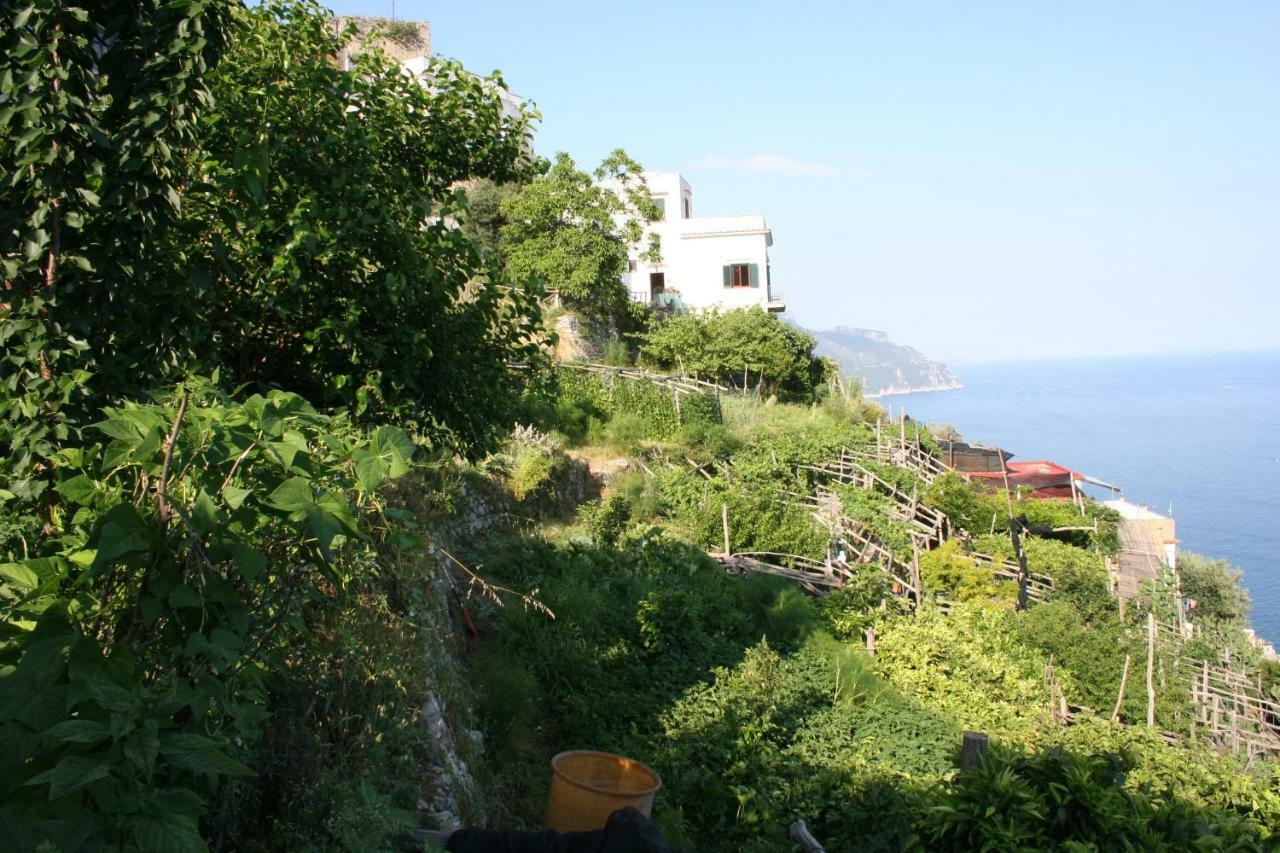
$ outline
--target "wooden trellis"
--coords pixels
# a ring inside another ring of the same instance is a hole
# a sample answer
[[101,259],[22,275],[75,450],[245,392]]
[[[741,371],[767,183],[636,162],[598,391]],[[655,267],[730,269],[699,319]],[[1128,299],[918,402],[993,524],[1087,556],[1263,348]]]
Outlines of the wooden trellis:
[[948,537],[949,522],[945,514],[923,503],[916,492],[906,493],[897,485],[886,480],[867,467],[846,447],[837,458],[819,466],[800,466],[822,479],[872,490],[889,498],[892,505],[893,516],[908,525],[912,536],[921,548],[927,550],[938,546]]

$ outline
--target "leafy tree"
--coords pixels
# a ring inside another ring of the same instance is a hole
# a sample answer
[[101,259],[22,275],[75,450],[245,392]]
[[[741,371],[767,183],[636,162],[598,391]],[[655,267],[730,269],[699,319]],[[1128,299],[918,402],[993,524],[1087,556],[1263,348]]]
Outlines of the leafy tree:
[[[503,201],[500,210],[506,221],[500,229],[507,272],[519,281],[540,281],[559,293],[566,306],[594,320],[616,321],[625,317],[629,300],[622,281],[630,247],[645,242],[645,224],[659,219],[659,210],[648,193],[640,165],[617,149],[591,174],[579,170],[568,154],[560,152],[546,174],[523,187],[519,193]],[[656,262],[660,249],[656,235],[649,235],[644,252],[646,257]]]
[[374,50],[363,52],[349,71],[330,61],[345,42],[314,2],[271,2],[248,11],[227,0],[174,3],[113,0],[81,9],[46,1],[8,10],[3,35],[0,252],[8,296],[0,321],[1,439],[21,497],[42,487],[22,480],[96,406],[154,388],[191,371],[218,371],[226,381],[297,390],[322,407],[346,406],[367,417],[392,414],[415,423],[439,442],[478,452],[511,417],[510,406],[524,380],[505,364],[536,358],[539,323],[535,294],[508,286],[496,259],[486,258],[454,223],[463,206],[454,184],[477,176],[506,181],[530,176],[529,114],[507,116],[497,94],[503,82],[469,75],[453,62],[435,62],[426,85]]
[[229,0],[193,0],[181,4],[150,0],[105,0],[77,5],[45,0],[4,5],[0,28],[0,258],[5,290],[0,312],[0,454],[10,475],[9,489],[20,497],[32,497],[44,488],[43,480],[29,478],[103,393],[136,386],[138,365],[170,363],[173,314],[182,309],[159,284],[155,273],[156,240],[173,220],[193,173],[187,154],[195,143],[198,113],[209,105],[208,72],[223,50],[237,4]]
[[1178,564],[1181,577],[1181,591],[1184,596],[1195,600],[1197,605],[1190,615],[1195,619],[1209,619],[1223,622],[1240,620],[1248,613],[1250,606],[1249,594],[1241,585],[1242,572],[1224,560],[1205,557],[1194,553],[1185,552],[1180,555]]
[[503,203],[519,191],[519,186],[513,183],[500,184],[486,177],[471,182],[466,189],[467,213],[462,222],[462,230],[475,244],[491,252],[498,253],[501,247],[501,229],[508,221],[502,210]]
[[765,393],[778,396],[779,400],[809,401],[813,398],[815,386],[824,380],[825,360],[813,356],[814,338],[810,335],[784,323],[774,315],[755,308],[728,311],[678,315],[658,325],[650,331],[641,351],[647,362],[665,369],[681,369],[687,373],[727,383],[741,384],[745,374],[748,384],[762,383]]
[[501,80],[475,77],[453,62],[434,61],[427,70],[429,86],[374,50],[362,52],[349,72],[329,60],[345,42],[312,3],[269,3],[246,14],[246,29],[211,81],[218,107],[202,119],[201,192],[192,194],[184,224],[189,249],[185,252],[203,317],[190,319],[203,333],[198,359],[238,382],[288,387],[320,406],[348,406],[366,417],[392,415],[416,422],[434,437],[469,451],[490,447],[498,426],[509,423],[522,378],[505,364],[537,357],[538,313],[533,292],[508,286],[495,259],[485,257],[454,221],[463,211],[464,196],[452,189],[457,182],[482,176],[499,182],[525,178],[533,167],[528,148],[529,115],[506,116],[498,96]]

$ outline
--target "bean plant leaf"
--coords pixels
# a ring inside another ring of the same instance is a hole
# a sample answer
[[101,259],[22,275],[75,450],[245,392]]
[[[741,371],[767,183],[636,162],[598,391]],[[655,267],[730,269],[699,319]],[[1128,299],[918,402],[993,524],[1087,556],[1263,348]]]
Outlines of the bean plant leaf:
[[151,550],[152,545],[152,530],[141,517],[135,507],[130,504],[117,504],[107,512],[97,545],[99,563],[105,563],[129,553]]
[[106,778],[110,774],[111,766],[110,761],[104,756],[70,754],[63,757],[50,773],[48,780],[50,784],[49,800],[55,800],[96,781]]
[[40,735],[42,739],[65,743],[97,744],[110,737],[110,729],[106,724],[91,720],[74,719],[61,722]]
[[204,853],[209,849],[199,834],[196,821],[188,815],[171,813],[156,815],[145,814],[134,817],[130,822],[133,838],[140,850],[150,853]]

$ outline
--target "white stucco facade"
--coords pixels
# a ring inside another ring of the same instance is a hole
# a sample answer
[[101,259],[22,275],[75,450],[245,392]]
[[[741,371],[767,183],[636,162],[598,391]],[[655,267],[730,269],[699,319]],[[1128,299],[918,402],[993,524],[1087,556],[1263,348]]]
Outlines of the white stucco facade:
[[640,258],[641,246],[633,247],[624,281],[633,299],[663,308],[673,306],[687,310],[753,308],[777,312],[785,311],[785,302],[772,286],[768,251],[773,239],[763,214],[707,217],[697,216],[692,189],[678,172],[645,172],[644,177],[651,196],[663,206],[664,218],[649,228],[660,237],[661,262],[653,266]]

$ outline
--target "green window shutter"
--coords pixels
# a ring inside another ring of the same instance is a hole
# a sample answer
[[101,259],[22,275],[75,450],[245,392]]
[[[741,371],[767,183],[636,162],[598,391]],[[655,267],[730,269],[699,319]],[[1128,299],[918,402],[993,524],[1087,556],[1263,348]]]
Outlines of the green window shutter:
[[758,264],[753,263],[749,265],[749,279],[750,287],[755,288],[759,287],[759,281]]
[[722,267],[723,279],[723,288],[732,288],[732,265],[726,265]]

